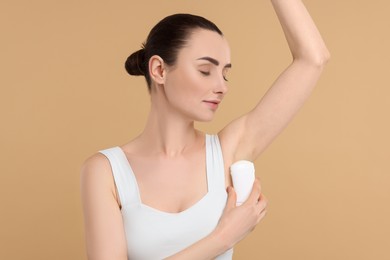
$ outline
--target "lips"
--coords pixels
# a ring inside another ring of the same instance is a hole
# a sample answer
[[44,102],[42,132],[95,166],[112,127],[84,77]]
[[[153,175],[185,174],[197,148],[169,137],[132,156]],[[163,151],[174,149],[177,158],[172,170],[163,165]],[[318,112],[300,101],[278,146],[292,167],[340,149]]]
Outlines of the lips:
[[203,102],[205,102],[211,103],[218,104],[222,101],[218,100],[206,100]]
[[218,108],[218,104],[222,101],[218,100],[204,100],[203,102],[210,108],[213,110],[216,110]]

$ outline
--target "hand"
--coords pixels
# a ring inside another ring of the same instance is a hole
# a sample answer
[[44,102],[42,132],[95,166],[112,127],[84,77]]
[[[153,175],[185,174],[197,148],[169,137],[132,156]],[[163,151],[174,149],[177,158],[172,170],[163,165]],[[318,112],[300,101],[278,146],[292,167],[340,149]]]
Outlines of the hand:
[[229,249],[232,247],[249,234],[266,214],[267,200],[261,192],[260,180],[256,177],[251,193],[246,201],[240,206],[236,206],[236,194],[233,187],[228,187],[228,199],[224,211],[214,232],[216,232],[227,245]]

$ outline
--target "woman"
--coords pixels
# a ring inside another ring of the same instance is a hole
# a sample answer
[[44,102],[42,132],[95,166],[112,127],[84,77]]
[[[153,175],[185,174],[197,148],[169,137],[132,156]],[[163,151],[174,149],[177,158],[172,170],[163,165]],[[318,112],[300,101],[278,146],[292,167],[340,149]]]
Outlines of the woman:
[[125,63],[129,74],[145,76],[151,99],[151,109],[144,131],[129,143],[99,151],[84,162],[81,174],[81,186],[88,259],[232,259],[233,246],[247,236],[265,215],[267,200],[261,192],[259,181],[255,180],[250,196],[244,204],[236,207],[236,195],[229,176],[229,166],[237,160],[254,161],[286,126],[307,98],[314,87],[330,54],[301,0],[273,0],[272,3],[282,26],[294,60],[280,75],[254,109],[231,122],[215,135],[206,134],[194,129],[194,121],[211,121],[218,106],[227,92],[226,77],[231,66],[229,46],[221,31],[211,22],[201,17],[187,14],[178,14],[166,17],[152,29],[142,49],[132,54]]

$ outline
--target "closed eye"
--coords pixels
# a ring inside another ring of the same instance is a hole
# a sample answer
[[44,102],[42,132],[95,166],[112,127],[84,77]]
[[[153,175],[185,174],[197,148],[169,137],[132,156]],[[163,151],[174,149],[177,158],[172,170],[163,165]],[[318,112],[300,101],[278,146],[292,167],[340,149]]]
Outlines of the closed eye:
[[[200,73],[206,76],[209,76],[210,74],[210,72],[208,71],[199,71]],[[228,80],[226,76],[227,75],[223,75],[223,79],[227,82],[228,82]]]
[[225,81],[228,81],[227,76],[229,70],[230,69],[226,68],[224,69],[222,75],[223,73],[223,77]]

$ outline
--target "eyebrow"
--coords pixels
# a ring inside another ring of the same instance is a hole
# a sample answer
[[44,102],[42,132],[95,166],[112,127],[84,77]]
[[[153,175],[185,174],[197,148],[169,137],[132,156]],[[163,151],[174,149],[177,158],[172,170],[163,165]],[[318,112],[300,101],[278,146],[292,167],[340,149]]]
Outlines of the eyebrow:
[[[196,60],[206,60],[217,66],[219,65],[219,61],[216,60],[216,59],[209,57],[202,57]],[[224,68],[230,68],[233,66],[231,65],[233,64],[229,63],[225,65]]]

